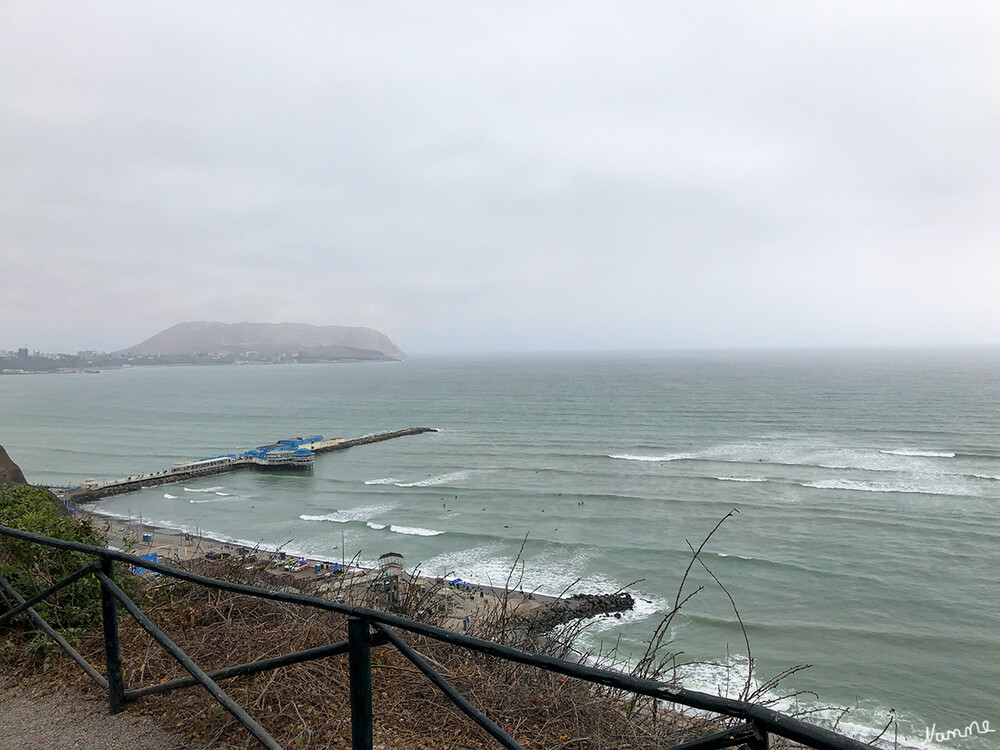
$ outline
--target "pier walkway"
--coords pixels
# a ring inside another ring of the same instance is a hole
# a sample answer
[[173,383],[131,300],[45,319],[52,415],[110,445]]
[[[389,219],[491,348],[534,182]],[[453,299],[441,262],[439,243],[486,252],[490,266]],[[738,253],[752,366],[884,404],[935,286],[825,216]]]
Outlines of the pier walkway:
[[[148,487],[153,487],[252,467],[259,464],[250,455],[243,454],[225,456],[179,464],[169,469],[151,474],[143,474],[101,483],[88,481],[82,487],[69,489],[61,488],[51,488],[59,498],[69,504],[92,502],[101,498],[135,491]],[[375,443],[401,437],[437,431],[433,428],[413,427],[400,430],[369,435],[352,439],[333,439],[319,440],[309,445],[309,449],[315,454],[343,450],[353,447]]]

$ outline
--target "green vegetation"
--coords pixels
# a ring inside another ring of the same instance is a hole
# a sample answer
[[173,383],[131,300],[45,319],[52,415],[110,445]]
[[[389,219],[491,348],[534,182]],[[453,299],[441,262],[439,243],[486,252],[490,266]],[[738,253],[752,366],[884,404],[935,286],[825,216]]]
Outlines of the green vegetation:
[[[61,539],[105,547],[106,535],[94,528],[91,521],[60,514],[54,501],[45,490],[26,485],[20,486],[0,485],[0,525]],[[25,599],[36,591],[40,591],[90,563],[94,559],[84,554],[59,550],[0,535],[0,572]],[[94,576],[87,577],[63,589],[35,606],[36,611],[54,627],[65,632],[93,626],[100,621],[100,584]]]

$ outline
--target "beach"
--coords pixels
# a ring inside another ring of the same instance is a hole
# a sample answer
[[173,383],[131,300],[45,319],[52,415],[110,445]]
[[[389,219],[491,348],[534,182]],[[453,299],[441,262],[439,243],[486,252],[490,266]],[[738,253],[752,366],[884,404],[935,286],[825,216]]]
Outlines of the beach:
[[[574,619],[599,615],[614,616],[614,593],[603,597],[562,598],[531,591],[509,590],[496,586],[475,584],[456,579],[436,578],[402,570],[391,558],[382,567],[366,567],[351,560],[314,559],[287,554],[280,550],[240,545],[199,533],[166,528],[132,519],[109,518],[99,512],[77,509],[76,515],[91,519],[98,528],[107,528],[109,545],[166,565],[174,564],[196,569],[208,561],[224,560],[243,561],[247,571],[255,569],[294,589],[347,604],[384,604],[379,594],[372,594],[373,587],[381,589],[388,598],[394,592],[383,582],[389,578],[397,579],[396,585],[405,587],[407,596],[426,601],[435,625],[458,632],[475,632],[477,622],[495,617],[505,607],[508,616],[527,622],[534,618],[553,626]],[[134,571],[143,576],[149,571]]]

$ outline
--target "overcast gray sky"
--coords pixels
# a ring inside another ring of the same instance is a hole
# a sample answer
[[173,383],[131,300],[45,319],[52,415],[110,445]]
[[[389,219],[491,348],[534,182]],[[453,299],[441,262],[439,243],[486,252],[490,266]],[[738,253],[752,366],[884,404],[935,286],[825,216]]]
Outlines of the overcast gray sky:
[[0,0],[0,349],[24,346],[51,351],[124,348],[182,320],[207,320],[362,325],[382,330],[407,352],[956,344],[1000,344],[1000,2],[470,2],[143,2]]

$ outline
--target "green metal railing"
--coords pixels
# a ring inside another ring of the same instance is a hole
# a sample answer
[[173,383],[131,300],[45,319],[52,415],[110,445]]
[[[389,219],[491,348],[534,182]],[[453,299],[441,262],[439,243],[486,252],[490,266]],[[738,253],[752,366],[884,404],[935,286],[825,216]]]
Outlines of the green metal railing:
[[[128,700],[199,684],[264,747],[278,750],[281,746],[217,684],[221,680],[339,654],[348,653],[353,750],[373,750],[372,719],[371,646],[393,646],[448,697],[462,711],[506,749],[522,748],[504,729],[474,706],[398,634],[404,631],[511,662],[531,666],[595,684],[742,720],[737,727],[676,746],[670,750],[717,750],[734,746],[751,750],[768,750],[771,735],[783,737],[815,750],[871,750],[871,746],[819,726],[777,712],[764,706],[699,692],[614,671],[590,667],[464,635],[388,613],[297,594],[275,592],[252,586],[218,580],[153,562],[123,552],[51,538],[0,526],[0,534],[58,549],[81,552],[94,557],[95,561],[26,600],[0,575],[0,589],[15,606],[0,613],[0,625],[23,613],[59,644],[108,695],[111,714],[120,713]],[[216,670],[206,673],[160,630],[114,581],[114,561],[146,569],[206,587],[338,613],[348,617],[348,640]],[[92,574],[101,582],[103,626],[106,658],[106,679],[33,610],[33,606],[57,591]],[[117,606],[121,605],[191,676],[132,690],[125,690],[118,629]]]

